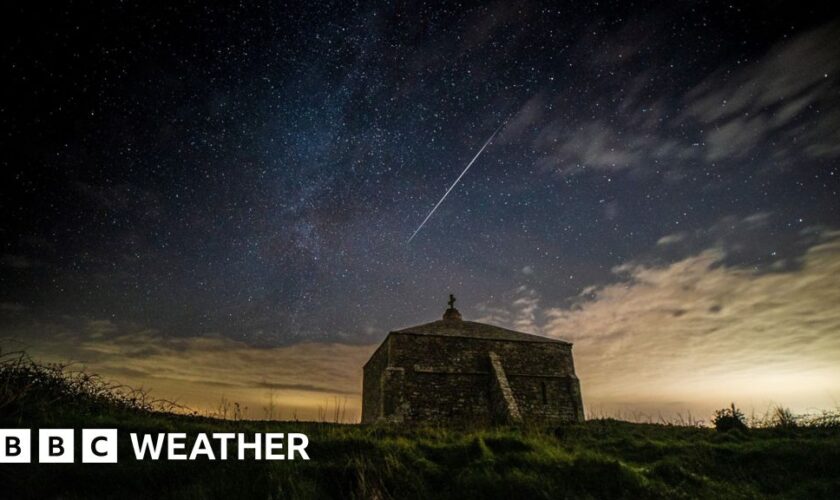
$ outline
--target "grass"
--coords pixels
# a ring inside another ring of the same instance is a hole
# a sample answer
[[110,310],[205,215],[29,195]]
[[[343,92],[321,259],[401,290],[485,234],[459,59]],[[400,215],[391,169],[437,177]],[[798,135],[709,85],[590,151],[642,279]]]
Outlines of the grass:
[[[43,367],[21,357],[0,361],[0,428],[115,427],[120,429],[120,463],[111,465],[59,464],[0,465],[3,498],[455,498],[837,498],[840,493],[840,427],[830,414],[814,425],[791,424],[790,414],[784,416],[786,424],[722,432],[706,427],[630,423],[606,418],[557,428],[544,427],[459,429],[438,427],[372,426],[266,421],[233,421],[170,413],[166,402],[157,402],[137,392],[67,372],[59,367]],[[305,432],[310,438],[309,461],[134,461],[128,432],[204,432]]]

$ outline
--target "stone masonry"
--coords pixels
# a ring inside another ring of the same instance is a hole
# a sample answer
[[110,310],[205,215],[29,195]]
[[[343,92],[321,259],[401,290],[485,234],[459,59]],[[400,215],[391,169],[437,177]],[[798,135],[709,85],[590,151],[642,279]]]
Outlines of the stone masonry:
[[525,422],[552,424],[583,421],[583,410],[579,381],[575,374],[570,342],[510,330],[491,325],[462,320],[451,299],[443,320],[391,332],[364,366],[362,422],[508,424]]

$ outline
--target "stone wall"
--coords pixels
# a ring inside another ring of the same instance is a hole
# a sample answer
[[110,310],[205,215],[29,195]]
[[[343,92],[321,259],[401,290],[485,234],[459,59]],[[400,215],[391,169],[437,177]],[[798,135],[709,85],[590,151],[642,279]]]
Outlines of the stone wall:
[[[489,352],[497,352],[523,420],[532,422],[582,421],[583,413],[578,380],[575,376],[570,345],[553,342],[532,342],[404,333],[391,333],[364,370],[363,423],[380,419],[396,422],[412,421],[433,422],[464,421],[479,424],[498,420],[492,408],[490,397],[493,381]],[[382,408],[382,414],[372,408]]]
[[511,388],[517,399],[521,413],[526,416],[528,420],[533,422],[582,421],[583,414],[579,391],[579,384],[576,378],[564,377],[508,376]]
[[372,423],[382,416],[382,386],[381,382],[382,374],[388,363],[387,357],[388,339],[386,339],[373,354],[363,368],[363,394],[362,417],[362,423]]

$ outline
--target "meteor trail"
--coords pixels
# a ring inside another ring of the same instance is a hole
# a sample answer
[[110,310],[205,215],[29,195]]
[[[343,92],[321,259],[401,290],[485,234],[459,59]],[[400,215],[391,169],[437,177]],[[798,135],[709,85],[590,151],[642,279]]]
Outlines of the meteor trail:
[[425,224],[431,217],[446,198],[447,196],[458,183],[485,149],[490,143],[505,123],[505,121],[498,127],[484,144],[449,188],[410,237],[406,243],[410,243],[423,227]]

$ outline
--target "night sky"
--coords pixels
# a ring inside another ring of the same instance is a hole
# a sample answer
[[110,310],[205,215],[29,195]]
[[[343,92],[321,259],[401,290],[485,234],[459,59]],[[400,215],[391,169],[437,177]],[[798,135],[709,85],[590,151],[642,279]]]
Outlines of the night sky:
[[[586,407],[667,409],[724,406],[735,396],[757,406],[775,400],[800,408],[824,407],[840,399],[840,163],[840,15],[799,2],[746,5],[732,3],[492,3],[282,4],[215,7],[199,2],[161,7],[129,2],[4,7],[0,251],[0,335],[45,358],[76,360],[117,379],[137,382],[200,407],[226,393],[260,407],[273,390],[287,407],[306,409],[334,395],[358,401],[361,364],[389,330],[439,319],[452,292],[464,317],[573,341]],[[412,242],[407,240],[489,137],[502,128]]]

